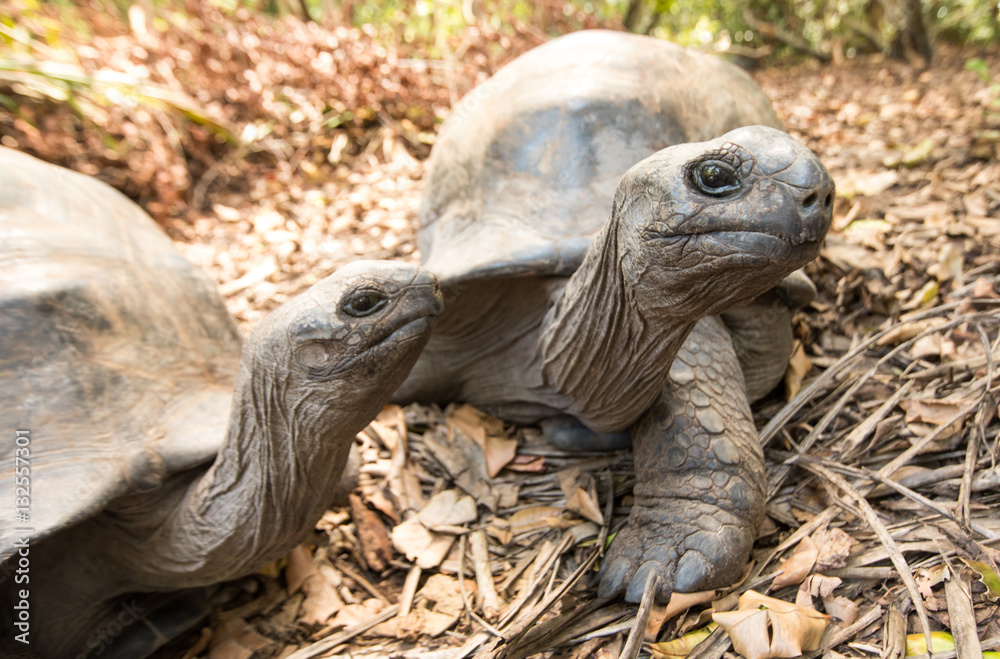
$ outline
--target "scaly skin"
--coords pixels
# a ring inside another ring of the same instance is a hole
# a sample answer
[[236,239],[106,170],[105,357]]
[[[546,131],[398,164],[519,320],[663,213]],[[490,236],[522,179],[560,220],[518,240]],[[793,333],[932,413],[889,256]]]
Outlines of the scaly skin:
[[673,591],[690,592],[727,585],[738,578],[764,514],[765,493],[763,456],[743,386],[743,377],[729,333],[715,316],[700,320],[677,354],[660,397],[633,428],[632,437],[636,469],[635,500],[626,526],[616,536],[601,571],[600,596],[624,594],[628,601],[639,601],[649,569],[658,572],[657,597],[664,601]]

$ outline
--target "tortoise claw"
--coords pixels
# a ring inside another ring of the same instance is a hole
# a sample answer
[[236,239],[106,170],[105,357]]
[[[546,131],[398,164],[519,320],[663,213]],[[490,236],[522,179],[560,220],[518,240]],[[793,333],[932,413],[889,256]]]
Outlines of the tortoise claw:
[[624,558],[620,558],[606,561],[602,567],[599,574],[600,581],[598,588],[598,597],[603,599],[619,595],[625,590],[628,578],[632,570],[632,566],[629,560]]
[[[754,524],[743,523],[726,511],[704,504],[692,506],[690,501],[664,503],[651,510],[634,509],[628,524],[617,535],[600,573],[599,597],[608,597],[623,594],[627,602],[638,602],[641,598],[647,574],[654,570],[658,576],[657,601],[666,602],[672,592],[692,592],[725,586],[738,579],[753,542]],[[677,510],[682,505],[691,512],[685,514],[683,519],[676,515],[664,516],[662,510]]]

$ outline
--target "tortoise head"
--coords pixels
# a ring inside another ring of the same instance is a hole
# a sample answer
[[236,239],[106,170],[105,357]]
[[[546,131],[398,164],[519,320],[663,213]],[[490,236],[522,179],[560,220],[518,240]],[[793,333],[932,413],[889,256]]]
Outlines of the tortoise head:
[[634,166],[622,178],[616,196],[617,234],[622,271],[637,300],[647,300],[681,317],[696,318],[742,304],[778,284],[785,276],[816,257],[831,223],[834,188],[833,179],[815,155],[789,135],[773,128],[753,126],[740,128],[709,142],[683,144],[662,150]]
[[[268,404],[284,410],[289,415],[326,417],[332,409],[341,414],[352,407],[360,417],[373,418],[409,372],[430,336],[433,320],[443,309],[442,296],[435,276],[410,264],[384,261],[358,261],[345,266],[272,312],[253,332],[244,351],[244,366],[253,369],[251,378],[264,386],[254,388],[271,399]],[[310,424],[310,418],[297,420]]]

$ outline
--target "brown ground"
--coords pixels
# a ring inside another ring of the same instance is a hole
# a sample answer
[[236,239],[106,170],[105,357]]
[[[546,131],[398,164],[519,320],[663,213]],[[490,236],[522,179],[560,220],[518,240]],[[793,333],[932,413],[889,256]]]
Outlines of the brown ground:
[[[796,322],[805,353],[794,361],[790,405],[777,393],[757,409],[769,463],[769,516],[744,580],[734,592],[752,589],[788,602],[810,603],[833,617],[817,647],[831,655],[901,657],[905,634],[952,630],[963,656],[976,656],[971,646],[998,646],[1000,606],[979,579],[1000,561],[1000,533],[998,388],[992,361],[1000,357],[1000,152],[987,111],[991,92],[964,64],[975,53],[944,50],[929,71],[872,57],[825,66],[780,66],[756,73],[790,131],[819,153],[839,184],[834,226],[821,258],[809,268],[821,297]],[[468,408],[390,408],[358,439],[364,462],[361,485],[349,509],[329,512],[312,539],[285,561],[220,589],[208,625],[160,652],[161,657],[580,657],[621,657],[637,607],[595,602],[590,562],[629,508],[630,456],[570,456],[548,449],[535,429],[505,426]],[[394,116],[390,107],[381,123],[349,125],[342,153],[336,146],[338,133],[296,125],[263,144],[269,152],[214,158],[220,147],[204,136],[204,167],[192,177],[197,197],[156,193],[152,207],[187,256],[217,278],[231,310],[244,326],[345,262],[362,257],[418,259],[414,226],[423,169],[419,119]],[[419,101],[437,112],[498,63],[484,54],[475,71],[454,62],[394,81],[431,80]],[[666,641],[686,634],[736,602],[715,592],[679,615],[653,608],[649,638]],[[719,658],[730,643],[720,630],[697,653]],[[33,136],[22,125],[4,133],[24,147]],[[327,37],[301,30],[291,41],[319,43]],[[47,133],[37,133],[31,151],[45,152]],[[738,648],[749,658],[770,656],[765,649]],[[995,79],[1000,77],[1000,56],[987,58]],[[111,157],[94,173],[119,172]],[[808,627],[799,620],[788,627],[796,639]],[[178,44],[145,45],[176,53]]]

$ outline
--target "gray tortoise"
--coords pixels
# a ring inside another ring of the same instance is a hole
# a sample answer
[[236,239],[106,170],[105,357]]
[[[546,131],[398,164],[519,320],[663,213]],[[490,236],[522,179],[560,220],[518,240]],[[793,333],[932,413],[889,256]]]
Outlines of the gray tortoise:
[[790,308],[808,299],[812,285],[795,271],[817,255],[832,218],[833,181],[816,156],[784,132],[766,96],[742,71],[722,61],[653,38],[595,30],[563,36],[521,56],[467,95],[445,121],[431,156],[420,217],[420,247],[424,266],[440,277],[447,306],[428,345],[395,400],[431,402],[467,401],[513,423],[540,423],[549,440],[571,450],[615,446],[631,436],[636,466],[635,502],[602,567],[599,593],[638,601],[649,570],[658,574],[658,597],[731,583],[739,575],[764,512],[763,459],[747,401],[771,390],[784,371],[791,347]]
[[[443,301],[434,276],[403,263],[364,261],[347,265],[274,311],[243,342],[213,283],[179,254],[155,223],[131,202],[103,183],[0,147],[0,394],[7,436],[0,447],[0,556],[5,560],[0,597],[3,634],[28,632],[31,652],[56,658],[87,655],[138,657],[156,647],[145,624],[134,625],[132,637],[121,626],[150,610],[131,594],[203,586],[245,574],[282,555],[303,540],[335,496],[353,438],[376,415],[407,374],[427,340]],[[156,624],[164,635],[177,628],[179,611],[168,608]],[[28,625],[16,626],[21,591],[30,591]],[[24,498],[26,518],[15,517],[15,496]],[[23,563],[31,582],[13,578]]]

